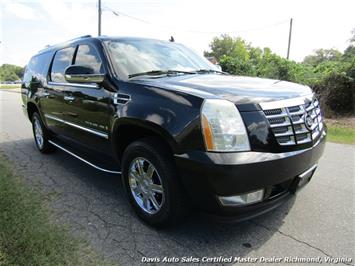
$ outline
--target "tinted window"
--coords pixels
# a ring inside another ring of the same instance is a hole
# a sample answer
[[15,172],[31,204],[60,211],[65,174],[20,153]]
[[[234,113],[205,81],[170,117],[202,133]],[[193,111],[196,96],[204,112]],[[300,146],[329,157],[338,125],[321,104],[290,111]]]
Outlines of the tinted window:
[[44,81],[48,73],[48,68],[52,55],[51,53],[46,53],[44,54],[37,55],[33,57],[32,57],[26,68],[23,79],[24,82],[37,81]]
[[102,66],[101,60],[95,48],[90,45],[80,45],[78,49],[75,61],[75,65],[79,65],[86,66],[93,68],[95,73],[101,73],[101,64]]
[[52,65],[51,76],[51,80],[55,82],[66,82],[65,78],[64,77],[64,72],[67,67],[71,65],[73,56],[75,49],[74,47],[70,47],[57,51]]

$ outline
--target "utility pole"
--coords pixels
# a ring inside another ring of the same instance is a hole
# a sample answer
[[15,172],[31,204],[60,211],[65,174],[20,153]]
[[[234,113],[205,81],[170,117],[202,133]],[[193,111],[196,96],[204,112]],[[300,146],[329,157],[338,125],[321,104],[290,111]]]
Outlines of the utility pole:
[[293,18],[291,18],[290,21],[289,35],[288,44],[287,55],[287,59],[289,59],[290,47],[291,43],[292,27],[293,22]]
[[101,7],[101,0],[98,0],[98,36],[102,35],[101,34],[101,12],[102,14]]

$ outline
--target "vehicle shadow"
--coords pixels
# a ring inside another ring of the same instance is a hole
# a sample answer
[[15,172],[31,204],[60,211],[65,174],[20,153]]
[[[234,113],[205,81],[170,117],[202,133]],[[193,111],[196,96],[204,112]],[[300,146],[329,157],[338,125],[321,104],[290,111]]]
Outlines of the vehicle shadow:
[[16,172],[25,178],[26,182],[43,193],[44,198],[54,210],[54,221],[63,224],[68,224],[73,234],[88,239],[92,246],[110,260],[124,265],[128,263],[132,265],[140,264],[143,257],[163,259],[165,256],[178,258],[192,256],[197,258],[210,257],[245,257],[257,250],[267,242],[282,225],[285,217],[293,205],[295,196],[275,210],[258,218],[240,223],[234,224],[222,224],[211,221],[196,214],[192,215],[180,224],[172,228],[161,230],[157,230],[144,224],[135,216],[128,203],[123,192],[120,176],[104,173],[92,168],[67,154],[58,150],[49,155],[40,154],[36,149],[32,139],[23,139],[14,141],[0,143],[0,148],[13,164]]

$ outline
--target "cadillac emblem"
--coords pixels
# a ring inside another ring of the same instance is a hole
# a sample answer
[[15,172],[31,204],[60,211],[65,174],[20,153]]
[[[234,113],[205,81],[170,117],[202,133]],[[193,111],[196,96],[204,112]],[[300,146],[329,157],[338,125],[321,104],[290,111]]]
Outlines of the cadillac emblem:
[[313,120],[310,115],[306,114],[304,118],[305,125],[308,130],[310,131],[312,130],[312,126],[314,122],[313,121]]

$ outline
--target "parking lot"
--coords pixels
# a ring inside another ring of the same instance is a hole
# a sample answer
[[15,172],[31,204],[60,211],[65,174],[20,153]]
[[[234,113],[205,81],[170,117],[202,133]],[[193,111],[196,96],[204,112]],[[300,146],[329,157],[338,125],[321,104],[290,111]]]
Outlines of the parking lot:
[[[211,264],[222,264],[230,262],[222,260],[233,256],[233,262],[248,262],[253,259],[260,263],[267,262],[274,264],[279,257],[285,262],[285,257],[289,257],[291,263],[294,258],[319,258],[324,262],[327,257],[334,262],[338,258],[354,258],[355,236],[355,215],[354,202],[355,182],[354,178],[355,146],[328,143],[324,155],[319,163],[319,167],[311,183],[281,207],[267,214],[252,220],[237,224],[219,224],[209,221],[196,214],[177,227],[166,230],[155,230],[141,223],[130,208],[124,196],[119,176],[102,173],[60,151],[50,155],[43,155],[36,151],[29,122],[22,113],[20,94],[16,92],[0,91],[0,148],[13,164],[16,172],[24,176],[28,184],[42,191],[54,212],[55,222],[68,224],[73,234],[85,237],[98,252],[119,265],[135,265],[151,259],[152,263],[161,261],[166,257],[176,263],[186,256],[186,262],[193,263],[193,258],[199,258],[198,263],[203,263],[202,258],[216,258],[215,261],[205,261]],[[354,265],[349,260],[343,264]]]

